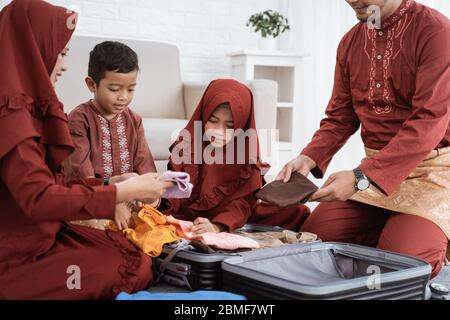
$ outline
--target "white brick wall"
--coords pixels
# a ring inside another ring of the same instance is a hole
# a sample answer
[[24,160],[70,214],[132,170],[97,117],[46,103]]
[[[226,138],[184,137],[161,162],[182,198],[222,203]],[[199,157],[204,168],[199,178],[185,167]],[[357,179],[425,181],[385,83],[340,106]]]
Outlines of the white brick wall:
[[[65,6],[73,5],[81,11],[80,25],[76,32],[83,35],[112,36],[174,42],[180,49],[183,79],[190,81],[208,81],[215,78],[229,76],[229,61],[226,54],[232,51],[243,49],[254,49],[257,45],[257,36],[251,33],[245,24],[250,15],[261,10],[272,9],[279,10],[280,0],[48,0],[52,3]],[[10,1],[0,0],[0,7]]]

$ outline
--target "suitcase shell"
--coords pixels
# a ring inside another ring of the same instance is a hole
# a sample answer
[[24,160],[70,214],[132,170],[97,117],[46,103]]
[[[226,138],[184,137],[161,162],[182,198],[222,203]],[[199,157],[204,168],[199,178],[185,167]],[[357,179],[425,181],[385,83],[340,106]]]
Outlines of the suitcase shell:
[[244,253],[237,257],[231,257],[222,262],[223,276],[223,290],[245,295],[248,299],[302,300],[353,299],[363,300],[382,299],[401,300],[405,299],[422,300],[426,299],[426,290],[431,272],[431,266],[426,262],[420,259],[367,247],[349,244],[316,242],[309,244],[296,244]]
[[[176,265],[179,264],[185,265],[187,270],[186,272],[168,271],[171,275],[181,277],[184,281],[188,283],[191,290],[222,290],[222,261],[228,258],[241,255],[242,253],[229,253],[208,254],[184,249],[179,251],[169,264],[169,268],[173,270],[177,269]],[[283,228],[271,226],[252,224],[248,224],[237,230],[235,232],[241,231],[248,232],[279,232],[284,230]],[[168,245],[164,246],[162,255],[154,260],[154,263],[157,271],[159,265],[170,253],[173,249]]]

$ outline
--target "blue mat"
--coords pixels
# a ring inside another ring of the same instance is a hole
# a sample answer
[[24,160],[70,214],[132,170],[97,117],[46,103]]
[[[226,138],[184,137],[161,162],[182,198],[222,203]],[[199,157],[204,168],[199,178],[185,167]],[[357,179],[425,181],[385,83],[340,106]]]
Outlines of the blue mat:
[[145,291],[143,291],[133,294],[128,294],[123,292],[119,294],[116,298],[116,300],[246,300],[246,297],[239,295],[227,292],[217,291],[197,291],[186,293],[181,292],[175,293],[166,292],[164,293],[153,293]]

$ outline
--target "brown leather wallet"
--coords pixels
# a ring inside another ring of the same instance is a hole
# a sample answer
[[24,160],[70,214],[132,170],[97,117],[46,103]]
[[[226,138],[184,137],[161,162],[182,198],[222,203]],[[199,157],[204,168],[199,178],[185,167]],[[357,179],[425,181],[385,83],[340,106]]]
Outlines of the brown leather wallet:
[[274,204],[280,207],[287,207],[306,203],[310,198],[319,188],[307,178],[300,173],[294,172],[291,177],[290,181],[286,183],[282,181],[275,181],[268,184],[261,189],[255,194],[256,198],[260,199],[266,202]]

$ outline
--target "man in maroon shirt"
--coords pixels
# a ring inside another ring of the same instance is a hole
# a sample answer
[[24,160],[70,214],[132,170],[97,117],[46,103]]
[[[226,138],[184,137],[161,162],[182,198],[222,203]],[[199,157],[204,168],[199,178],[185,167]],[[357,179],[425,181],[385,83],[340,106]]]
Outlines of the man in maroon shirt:
[[450,229],[450,21],[437,11],[410,0],[346,0],[355,11],[360,22],[345,35],[338,48],[334,88],[326,113],[326,117],[310,143],[299,156],[284,167],[278,178],[288,182],[293,171],[307,175],[311,172],[316,178],[322,178],[333,156],[360,127],[367,157],[358,168],[333,174],[311,200],[321,203],[303,226],[301,230],[317,233],[324,241],[339,241],[373,246],[422,258],[432,265],[434,277],[440,270],[445,257]]

